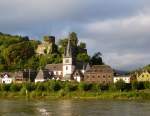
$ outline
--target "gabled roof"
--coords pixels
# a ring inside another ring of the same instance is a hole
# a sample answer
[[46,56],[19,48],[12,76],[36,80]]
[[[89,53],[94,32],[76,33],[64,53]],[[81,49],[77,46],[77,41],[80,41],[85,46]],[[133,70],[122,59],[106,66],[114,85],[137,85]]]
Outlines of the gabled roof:
[[112,72],[113,74],[113,70],[110,66],[106,65],[92,65],[89,69],[89,70],[85,71],[90,73],[91,72],[96,72],[94,73],[99,72]]
[[43,79],[45,79],[43,80],[48,79],[49,75],[49,74],[47,70],[42,70],[40,69],[36,77],[37,80]]
[[84,77],[84,74],[79,70],[77,69],[76,68],[72,74],[72,76],[75,76],[77,73],[80,77]]

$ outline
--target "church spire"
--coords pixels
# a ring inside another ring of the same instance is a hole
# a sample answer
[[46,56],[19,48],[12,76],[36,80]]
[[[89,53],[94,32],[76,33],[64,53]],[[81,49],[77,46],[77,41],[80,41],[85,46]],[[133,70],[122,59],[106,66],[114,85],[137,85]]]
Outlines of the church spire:
[[67,47],[65,52],[65,56],[68,57],[72,57],[72,54],[71,41],[69,37]]

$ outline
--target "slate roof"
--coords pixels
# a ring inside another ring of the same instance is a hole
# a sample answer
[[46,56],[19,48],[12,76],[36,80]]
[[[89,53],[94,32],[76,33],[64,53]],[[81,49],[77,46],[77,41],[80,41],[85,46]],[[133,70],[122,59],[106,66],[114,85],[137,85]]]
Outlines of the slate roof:
[[113,72],[113,70],[110,66],[106,65],[93,65],[89,68],[90,69],[85,72],[91,73],[91,72],[95,73],[104,72],[108,72],[106,73],[111,72]]
[[46,69],[53,71],[55,70],[56,71],[62,71],[63,64],[61,63],[57,64],[48,64],[45,66],[45,70]]
[[36,79],[40,79],[38,80],[43,79],[48,79],[49,75],[50,77],[48,70],[39,70],[38,75],[37,73]]

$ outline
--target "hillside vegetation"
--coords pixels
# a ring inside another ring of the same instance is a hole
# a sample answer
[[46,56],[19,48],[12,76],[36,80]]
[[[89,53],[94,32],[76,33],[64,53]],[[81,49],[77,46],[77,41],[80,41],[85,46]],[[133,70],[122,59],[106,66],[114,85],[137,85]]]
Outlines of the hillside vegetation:
[[[59,39],[57,46],[55,43],[52,47],[53,51],[53,52],[43,55],[37,55],[35,52],[39,44],[41,44],[41,41],[35,40],[30,40],[27,36],[25,37],[20,36],[16,35],[12,35],[6,34],[0,32],[0,71],[13,71],[25,69],[34,69],[36,70],[40,68],[44,68],[45,65],[49,63],[61,63],[62,61],[62,54],[63,54],[66,47],[67,46],[68,38]],[[101,53],[96,53],[91,59],[87,52],[86,45],[86,43],[82,42],[79,43],[79,41],[76,33],[74,32],[73,32],[69,34],[69,38],[70,38],[73,49],[74,57],[78,60],[76,61],[85,62],[89,62],[95,64],[103,64],[102,62]],[[48,41],[48,36],[44,36],[42,41]]]

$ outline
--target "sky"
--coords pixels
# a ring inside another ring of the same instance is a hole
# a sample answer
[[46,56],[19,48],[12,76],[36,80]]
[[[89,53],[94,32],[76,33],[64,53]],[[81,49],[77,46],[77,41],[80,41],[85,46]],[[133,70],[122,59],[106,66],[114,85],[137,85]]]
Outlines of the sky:
[[68,32],[76,32],[80,41],[87,43],[87,47],[90,55],[100,51],[103,55],[103,59],[105,63],[111,66],[116,69],[125,70],[132,70],[143,66],[150,63],[150,26],[150,0],[0,0],[0,32],[12,34],[26,35],[32,38],[40,39],[45,35],[52,35],[56,36],[57,40],[64,37],[68,36]]

